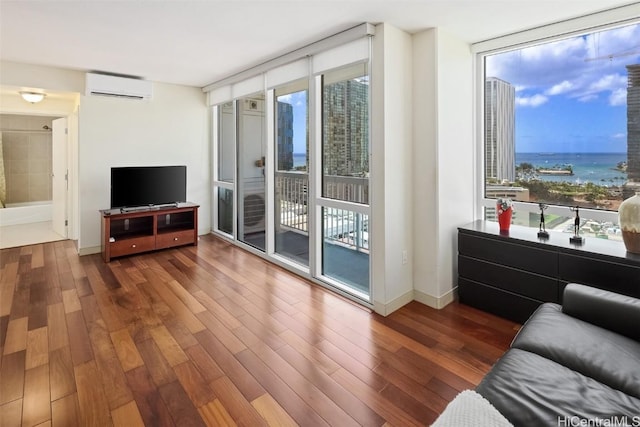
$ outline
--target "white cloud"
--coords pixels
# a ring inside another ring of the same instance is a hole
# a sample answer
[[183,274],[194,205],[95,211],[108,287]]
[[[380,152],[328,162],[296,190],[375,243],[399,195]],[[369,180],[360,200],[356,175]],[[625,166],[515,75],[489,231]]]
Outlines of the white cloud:
[[523,99],[523,105],[532,105],[526,102],[533,99],[535,92],[550,96],[564,96],[586,102],[608,98],[610,105],[620,105],[623,88],[627,87],[625,65],[640,62],[640,53],[638,43],[640,39],[640,23],[615,29],[603,31],[549,43],[545,43],[521,49],[488,56],[486,58],[487,75],[494,76],[510,83],[514,86],[519,97]]
[[609,102],[611,106],[616,106],[625,105],[627,101],[627,92],[626,88],[619,88],[615,90],[614,90],[609,97]]
[[572,83],[567,80],[565,80],[553,86],[549,89],[545,91],[546,96],[547,95],[557,95],[565,93],[569,91],[574,87],[573,83]]
[[286,94],[277,97],[277,101],[291,104],[292,102],[292,94]]
[[626,137],[626,134],[624,133],[617,133],[613,135],[610,137],[616,139],[621,139]]
[[598,96],[595,94],[589,94],[582,96],[578,97],[578,101],[583,102],[589,102],[593,100],[598,99]]
[[614,91],[621,87],[626,87],[627,83],[627,78],[617,73],[615,74],[611,74],[605,75],[596,81],[592,82],[589,87],[590,91],[598,92],[607,90]]
[[537,107],[547,102],[548,98],[541,94],[536,94],[530,97],[516,97],[516,105],[521,106]]

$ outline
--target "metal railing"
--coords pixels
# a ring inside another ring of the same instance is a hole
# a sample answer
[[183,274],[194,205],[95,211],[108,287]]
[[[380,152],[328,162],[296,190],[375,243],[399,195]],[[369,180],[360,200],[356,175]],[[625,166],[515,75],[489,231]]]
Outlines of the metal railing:
[[[277,171],[275,175],[275,188],[278,201],[275,208],[280,210],[275,215],[281,220],[275,227],[308,235],[308,222],[307,218],[308,200],[308,173],[296,171],[286,172]],[[331,208],[324,208],[324,239],[344,245],[353,247],[357,250],[368,251],[369,247],[368,232],[368,215],[361,214],[346,210]],[[368,203],[368,179],[360,177],[336,176],[324,176],[324,197],[358,203]]]

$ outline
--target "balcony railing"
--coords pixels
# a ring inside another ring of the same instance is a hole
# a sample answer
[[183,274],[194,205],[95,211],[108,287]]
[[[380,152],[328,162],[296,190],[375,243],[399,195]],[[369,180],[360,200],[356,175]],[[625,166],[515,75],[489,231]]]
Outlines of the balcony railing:
[[[275,175],[275,190],[280,203],[276,203],[276,209],[280,210],[276,217],[280,219],[280,223],[276,227],[308,235],[308,222],[307,218],[308,200],[308,173],[295,171],[285,172],[278,171]],[[330,208],[325,208],[323,221],[324,225],[324,239],[367,252],[369,248],[368,233],[368,215],[361,214],[346,210]],[[324,197],[358,203],[368,203],[368,179],[360,177],[336,176],[324,176]]]

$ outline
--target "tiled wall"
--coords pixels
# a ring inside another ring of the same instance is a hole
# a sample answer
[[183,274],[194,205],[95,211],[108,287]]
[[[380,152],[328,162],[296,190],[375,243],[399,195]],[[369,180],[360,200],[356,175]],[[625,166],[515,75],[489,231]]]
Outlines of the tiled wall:
[[7,192],[6,204],[30,202],[49,201],[52,197],[51,173],[52,167],[52,135],[50,130],[43,129],[44,125],[51,129],[53,117],[12,115],[4,114],[0,116],[0,130],[2,134],[2,142]]

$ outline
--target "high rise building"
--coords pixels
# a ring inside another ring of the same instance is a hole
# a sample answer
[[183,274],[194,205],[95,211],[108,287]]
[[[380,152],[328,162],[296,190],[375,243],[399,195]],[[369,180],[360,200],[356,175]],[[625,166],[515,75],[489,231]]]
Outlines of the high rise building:
[[627,182],[623,188],[623,198],[631,197],[635,191],[640,191],[640,64],[635,64],[626,66],[628,74],[627,101]]
[[509,83],[494,77],[487,77],[485,84],[485,174],[486,180],[495,180],[499,182],[506,180],[510,182],[515,181],[515,87]]
[[352,79],[329,84],[324,87],[323,102],[323,169],[325,174],[329,175],[352,176],[367,176],[369,171],[368,102],[369,85],[365,82],[360,82]]
[[278,100],[277,105],[277,170],[284,171],[288,171],[293,169],[293,108],[291,104],[279,101]]

